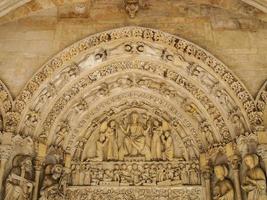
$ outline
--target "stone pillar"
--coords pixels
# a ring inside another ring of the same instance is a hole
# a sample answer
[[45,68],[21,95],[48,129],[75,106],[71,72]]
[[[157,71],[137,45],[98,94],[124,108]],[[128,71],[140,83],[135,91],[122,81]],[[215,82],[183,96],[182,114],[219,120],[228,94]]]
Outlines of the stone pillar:
[[68,151],[67,153],[66,151],[64,161],[65,167],[65,171],[66,181],[67,179],[66,184],[64,190],[63,194],[64,192],[64,194],[66,193],[66,189],[67,185],[69,182],[71,174],[71,168],[70,170],[71,166],[71,155]]
[[205,183],[205,190],[206,196],[206,200],[212,200],[211,195],[211,172],[209,164],[209,159],[208,161],[207,157],[205,153],[202,153],[200,156],[200,166]]
[[259,131],[257,132],[258,142],[259,144],[258,145],[257,152],[261,157],[262,158],[265,165],[264,168],[265,166],[265,171],[267,174],[267,131]]
[[38,198],[39,185],[40,181],[40,176],[42,169],[42,163],[43,161],[39,158],[37,158],[34,162],[35,178],[35,183],[33,196],[33,200],[37,200]]
[[236,199],[238,200],[242,200],[242,196],[240,180],[240,170],[239,172],[240,162],[241,160],[239,155],[238,154],[237,149],[235,144],[231,142],[226,145],[226,154],[231,166],[233,170],[234,188],[235,186]]
[[43,168],[43,164],[46,154],[47,147],[46,144],[42,143],[43,142],[38,142],[37,149],[37,156],[34,162],[35,176],[35,184],[33,196],[33,200],[37,200],[38,198],[39,193],[40,175]]
[[229,159],[229,160],[231,164],[231,166],[233,170],[233,176],[235,189],[236,197],[237,200],[242,200],[242,196],[240,180],[240,172],[239,168],[240,166],[241,160],[239,156],[236,155],[230,158]]
[[205,190],[206,196],[206,200],[212,200],[211,195],[211,170],[208,168],[202,172],[205,183]]

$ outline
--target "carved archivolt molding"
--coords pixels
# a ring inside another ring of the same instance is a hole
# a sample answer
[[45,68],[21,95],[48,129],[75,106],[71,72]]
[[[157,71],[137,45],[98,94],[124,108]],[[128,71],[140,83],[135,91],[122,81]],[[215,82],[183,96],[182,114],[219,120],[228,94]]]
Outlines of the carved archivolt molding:
[[267,103],[267,81],[266,81],[261,88],[257,95],[256,100],[256,104],[259,111],[259,113],[263,118],[263,112],[265,111]]
[[[209,162],[216,166],[216,183],[214,187],[219,189],[227,185],[230,193],[229,199],[233,198],[233,188],[232,181],[228,179],[227,159],[231,162],[231,167],[236,169],[241,156],[256,152],[258,143],[255,132],[262,121],[260,102],[266,104],[264,92],[257,99],[257,108],[253,99],[243,85],[229,70],[226,66],[201,48],[178,37],[155,30],[137,27],[126,27],[97,34],[84,39],[65,49],[45,64],[32,78],[14,102],[4,86],[0,88],[1,112],[6,126],[5,131],[13,131],[14,152],[7,155],[13,157],[19,153],[35,156],[35,181],[39,184],[42,162],[45,167],[44,180],[41,188],[35,187],[34,200],[40,195],[42,199],[70,199],[74,197],[90,199],[93,194],[96,198],[123,199],[126,192],[134,199],[152,199],[155,191],[166,193],[166,199],[200,199],[204,196],[198,185],[206,184],[206,188],[210,188],[210,173]],[[225,191],[215,193],[217,199],[229,194]],[[149,188],[157,185],[170,187],[154,189]],[[16,177],[10,176],[15,182],[21,171],[16,172]],[[106,192],[104,186],[116,188]],[[204,174],[204,181],[200,178],[201,174],[200,168]],[[5,164],[0,174],[1,181]],[[127,186],[135,186],[134,191]],[[247,162],[252,162],[253,155]],[[191,188],[185,185],[195,185]],[[32,195],[32,191],[26,194]],[[31,181],[30,176],[27,181]],[[102,196],[97,196],[100,192]]]
[[0,128],[1,126],[0,131],[8,130],[9,131],[15,131],[13,121],[17,121],[18,120],[13,120],[14,113],[12,112],[13,102],[11,95],[8,89],[0,79]]
[[[110,84],[103,79],[113,76],[117,76],[117,81],[134,81],[119,75],[123,73],[134,74],[143,71],[149,73],[154,77],[143,78],[140,82],[141,87],[149,87],[154,93],[157,89],[172,95],[172,91],[178,90],[190,92],[186,98],[191,99],[191,104],[182,106],[191,117],[199,120],[199,130],[201,125],[212,121],[215,126],[209,125],[216,132],[221,132],[218,136],[219,143],[227,143],[242,134],[253,132],[256,126],[261,120],[256,111],[256,107],[252,98],[243,85],[222,63],[200,48],[195,45],[180,38],[155,30],[136,27],[127,27],[93,35],[71,46],[60,53],[43,66],[41,70],[35,75],[15,101],[15,110],[22,113],[19,127],[17,131],[27,135],[31,134],[37,137],[40,133],[47,136],[52,126],[60,112],[69,106],[68,102],[77,101],[75,96],[79,96],[94,85],[95,90],[99,89],[99,95],[93,98],[100,99],[110,90]],[[165,82],[172,82],[176,84],[170,88],[163,86]],[[160,76],[164,80],[160,82],[154,81]],[[123,61],[135,58],[135,62]],[[148,62],[151,58],[158,63]],[[204,112],[209,116],[201,116]]]

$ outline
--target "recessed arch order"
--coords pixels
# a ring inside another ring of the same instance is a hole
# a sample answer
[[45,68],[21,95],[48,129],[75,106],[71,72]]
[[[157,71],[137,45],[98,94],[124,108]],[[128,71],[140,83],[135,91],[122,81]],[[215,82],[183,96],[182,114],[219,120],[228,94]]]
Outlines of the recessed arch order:
[[[55,143],[57,132],[64,126],[67,135],[60,144],[63,148],[69,148],[75,151],[75,144],[83,137],[82,133],[91,122],[89,115],[94,116],[93,110],[101,102],[107,104],[112,96],[117,96],[117,102],[127,103],[127,96],[137,91],[149,99],[149,95],[156,96],[161,104],[174,106],[178,114],[172,118],[166,119],[169,123],[173,123],[173,118],[178,118],[181,128],[190,137],[195,138],[193,142],[198,143],[198,151],[204,151],[212,147],[209,143],[204,141],[206,137],[212,136],[214,141],[213,146],[224,144],[234,140],[241,135],[253,132],[262,120],[257,111],[254,100],[242,83],[224,64],[209,53],[196,45],[179,37],[153,29],[132,26],[107,31],[93,35],[75,43],[63,50],[42,66],[40,70],[34,75],[14,101],[14,110],[20,116],[17,121],[16,132],[23,135],[30,135],[34,138],[45,137],[48,145]],[[163,112],[168,112],[168,108],[162,107]],[[152,108],[155,102],[148,100]],[[125,94],[124,98],[119,98],[120,94]],[[110,103],[110,108],[114,108],[114,104]]]

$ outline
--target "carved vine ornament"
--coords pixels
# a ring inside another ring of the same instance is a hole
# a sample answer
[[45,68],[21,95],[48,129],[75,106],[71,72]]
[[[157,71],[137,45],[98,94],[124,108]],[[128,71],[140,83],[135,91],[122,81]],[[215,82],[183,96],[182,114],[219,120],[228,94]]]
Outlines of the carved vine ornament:
[[1,188],[1,198],[5,200],[87,199],[176,199],[203,199],[230,200],[234,199],[261,200],[266,199],[266,180],[265,169],[267,162],[267,145],[266,133],[262,127],[265,98],[264,93],[255,101],[243,85],[224,64],[199,47],[181,38],[155,30],[137,27],[126,27],[97,34],[84,39],[65,49],[45,64],[32,78],[14,101],[4,84],[0,82],[0,120],[1,142],[0,148],[1,162],[0,174]]

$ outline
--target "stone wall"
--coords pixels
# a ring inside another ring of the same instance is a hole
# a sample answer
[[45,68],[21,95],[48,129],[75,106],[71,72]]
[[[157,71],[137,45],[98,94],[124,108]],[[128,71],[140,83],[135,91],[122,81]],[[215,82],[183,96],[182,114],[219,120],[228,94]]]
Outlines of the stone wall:
[[[243,4],[238,4],[233,0],[224,1],[224,3],[211,5],[208,1],[197,1],[202,3],[202,5],[193,1],[186,4],[181,1],[159,1],[155,0],[148,1],[148,5],[144,9],[140,9],[134,19],[130,19],[120,1],[116,0],[112,1],[98,0],[100,1],[91,1],[87,8],[86,15],[79,15],[75,14],[73,5],[62,5],[41,10],[30,14],[17,20],[4,23],[0,26],[0,77],[10,90],[13,96],[16,96],[33,74],[40,68],[42,64],[56,53],[74,42],[92,34],[111,29],[130,25],[134,25],[154,28],[180,36],[199,45],[210,52],[225,63],[243,82],[252,94],[255,96],[263,83],[266,79],[267,75],[267,34],[266,15]],[[16,11],[12,16],[16,20]]]

